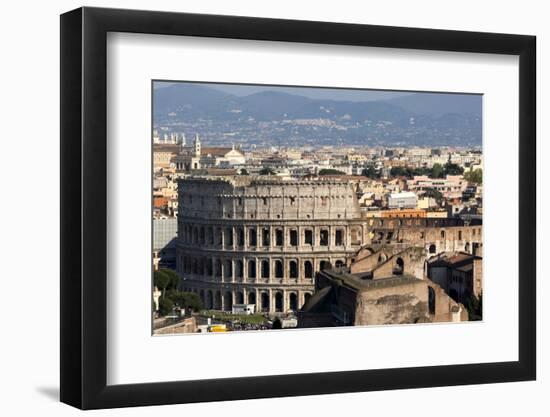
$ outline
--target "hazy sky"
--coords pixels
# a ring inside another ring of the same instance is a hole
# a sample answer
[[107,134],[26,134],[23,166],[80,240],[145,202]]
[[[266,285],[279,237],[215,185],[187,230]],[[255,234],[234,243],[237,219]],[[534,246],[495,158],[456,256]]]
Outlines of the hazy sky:
[[[305,88],[295,87],[286,87],[253,85],[221,84],[212,83],[191,83],[198,85],[209,87],[238,96],[244,96],[264,91],[274,91],[287,93],[317,99],[327,99],[353,101],[368,101],[393,98],[413,94],[410,92],[397,92],[385,90],[365,90],[332,88],[319,88],[309,87]],[[165,87],[174,84],[174,82],[155,82],[154,87],[159,88]]]

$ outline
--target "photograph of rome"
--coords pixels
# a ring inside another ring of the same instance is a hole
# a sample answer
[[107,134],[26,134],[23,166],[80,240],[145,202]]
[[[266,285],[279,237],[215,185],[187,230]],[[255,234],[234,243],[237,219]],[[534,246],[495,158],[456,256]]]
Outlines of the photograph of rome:
[[152,332],[156,335],[266,331],[348,326],[367,326],[465,322],[482,320],[483,209],[482,100],[481,94],[281,86],[153,80],[152,85]]

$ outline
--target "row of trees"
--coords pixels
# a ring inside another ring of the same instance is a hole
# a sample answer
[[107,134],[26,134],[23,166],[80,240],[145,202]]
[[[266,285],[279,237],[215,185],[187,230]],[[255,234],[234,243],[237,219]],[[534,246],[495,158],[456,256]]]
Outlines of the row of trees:
[[[404,177],[411,178],[415,176],[426,175],[432,178],[444,178],[448,175],[461,175],[464,173],[464,169],[460,166],[451,162],[447,162],[444,166],[438,163],[434,164],[432,168],[422,168],[400,167],[393,167],[390,171],[390,176],[395,177]],[[380,170],[378,170],[371,164],[366,167],[362,172],[362,175],[374,179],[378,179],[382,176]]]
[[194,311],[199,311],[203,309],[202,303],[200,297],[195,293],[179,291],[180,278],[173,270],[167,269],[160,269],[154,272],[154,285],[161,291],[161,295],[159,299],[159,314],[162,316],[169,314],[175,307],[179,307],[181,309],[190,309]]

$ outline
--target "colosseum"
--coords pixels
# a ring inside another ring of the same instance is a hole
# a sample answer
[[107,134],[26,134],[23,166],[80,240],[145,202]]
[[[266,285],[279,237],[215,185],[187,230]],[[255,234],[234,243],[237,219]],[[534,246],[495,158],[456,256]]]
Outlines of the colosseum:
[[433,254],[448,250],[481,251],[481,224],[467,224],[457,219],[367,219],[362,216],[353,185],[346,181],[335,179],[286,179],[267,177],[236,176],[232,177],[189,177],[178,181],[179,199],[177,254],[177,271],[183,278],[184,290],[197,292],[208,309],[231,310],[233,304],[254,303],[259,311],[272,314],[298,310],[313,293],[315,272],[342,265],[364,245],[374,243],[409,243],[424,246],[429,253]]

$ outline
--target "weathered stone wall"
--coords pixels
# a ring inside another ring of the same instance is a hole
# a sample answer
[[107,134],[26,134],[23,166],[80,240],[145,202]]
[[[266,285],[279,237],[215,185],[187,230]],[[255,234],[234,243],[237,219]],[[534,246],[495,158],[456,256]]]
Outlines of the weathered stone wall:
[[468,321],[467,312],[464,307],[456,303],[436,284],[427,279],[419,280],[401,285],[359,292],[358,297],[355,325],[403,324],[423,322],[435,322]]
[[367,231],[361,216],[355,195],[349,183],[331,180],[323,181],[290,181],[253,179],[249,177],[236,177],[232,179],[192,178],[179,181],[178,251],[177,262],[178,273],[185,278],[184,287],[199,294],[207,308],[230,309],[232,304],[241,301],[257,304],[259,310],[275,313],[298,309],[313,291],[315,271],[345,264],[346,257],[358,250],[366,239]]

